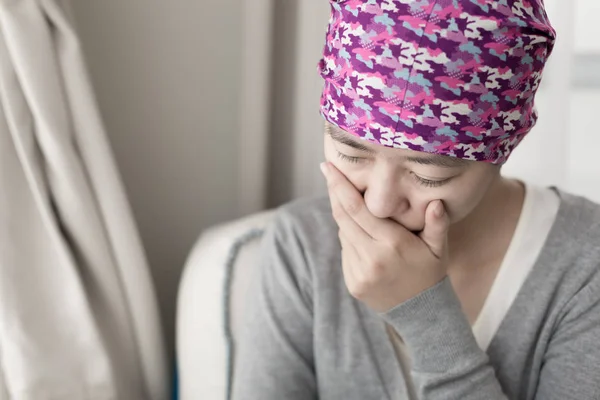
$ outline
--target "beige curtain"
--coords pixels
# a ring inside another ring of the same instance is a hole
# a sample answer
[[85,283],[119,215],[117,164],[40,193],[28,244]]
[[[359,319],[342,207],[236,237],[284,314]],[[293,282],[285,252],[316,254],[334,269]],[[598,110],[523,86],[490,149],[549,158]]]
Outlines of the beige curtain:
[[155,400],[168,398],[168,375],[155,295],[144,254],[126,197],[100,119],[82,59],[82,54],[66,2],[55,0],[0,0],[0,399],[37,400],[53,399],[76,400],[94,399]]

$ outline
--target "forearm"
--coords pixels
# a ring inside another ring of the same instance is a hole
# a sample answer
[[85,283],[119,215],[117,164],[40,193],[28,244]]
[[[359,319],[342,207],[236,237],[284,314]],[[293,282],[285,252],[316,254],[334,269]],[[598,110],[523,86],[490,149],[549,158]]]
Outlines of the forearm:
[[472,400],[478,399],[493,400],[507,400],[495,375],[486,353],[479,348],[459,301],[448,278],[438,284],[387,312],[380,315],[396,329],[408,347],[412,362],[412,375],[419,398],[430,400],[447,400],[451,399]]

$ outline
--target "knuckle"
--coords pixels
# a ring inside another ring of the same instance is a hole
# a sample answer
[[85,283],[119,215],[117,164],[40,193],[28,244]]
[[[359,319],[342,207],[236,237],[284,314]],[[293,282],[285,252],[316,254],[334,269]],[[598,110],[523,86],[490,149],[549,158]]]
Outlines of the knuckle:
[[344,215],[344,211],[339,207],[333,207],[332,210],[332,214],[335,220],[338,220],[342,219]]
[[397,231],[393,231],[393,232],[385,236],[381,241],[383,247],[382,251],[391,251],[395,253],[399,252],[403,249],[410,248],[411,244],[412,244],[411,240],[412,238],[408,237]]
[[366,285],[362,282],[352,282],[347,284],[348,290],[352,296],[358,299],[365,297],[367,290]]
[[400,252],[403,246],[401,242],[401,241],[398,240],[394,238],[390,238],[385,241],[385,243],[386,247],[392,251],[396,253]]
[[366,278],[370,283],[374,283],[381,279],[382,276],[384,276],[386,268],[384,262],[377,258],[373,258],[368,261],[366,267],[365,265]]
[[346,207],[347,212],[351,215],[356,215],[360,212],[361,208],[361,205],[359,201],[353,200],[347,203],[345,207]]
[[330,179],[328,180],[327,181],[327,187],[331,190],[336,189],[339,183],[338,180],[334,179]]

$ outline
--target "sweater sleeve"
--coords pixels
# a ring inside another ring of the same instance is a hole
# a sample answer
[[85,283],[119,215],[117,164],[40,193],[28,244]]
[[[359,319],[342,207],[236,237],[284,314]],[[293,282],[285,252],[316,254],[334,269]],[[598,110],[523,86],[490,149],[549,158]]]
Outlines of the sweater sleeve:
[[600,347],[597,342],[600,337],[600,287],[597,277],[592,279],[590,283],[579,291],[566,305],[551,339],[545,355],[535,400],[595,400],[600,399]]
[[412,374],[418,398],[430,400],[509,400],[503,393],[486,353],[479,348],[468,321],[448,277],[436,285],[388,311],[379,315],[395,328],[405,342],[412,361]]
[[256,276],[247,297],[249,301],[239,342],[236,348],[232,392],[232,400],[310,400],[317,399],[317,387],[314,368],[312,318],[312,299],[306,264],[299,239],[294,233],[291,217],[282,216],[281,211],[272,225],[265,233],[262,244],[260,272]]

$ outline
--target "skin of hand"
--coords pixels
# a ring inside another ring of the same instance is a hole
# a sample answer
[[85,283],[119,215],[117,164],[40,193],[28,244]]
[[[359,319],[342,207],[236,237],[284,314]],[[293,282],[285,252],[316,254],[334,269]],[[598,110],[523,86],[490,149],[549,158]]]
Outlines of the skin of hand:
[[339,228],[339,237],[342,248],[342,265],[345,283],[351,295],[364,303],[376,312],[386,312],[443,280],[447,273],[449,217],[441,200],[437,199],[429,202],[425,210],[424,227],[420,232],[414,233],[390,218],[378,218],[370,212],[362,195],[346,177],[332,164],[327,162],[320,165],[326,179],[333,216]]

